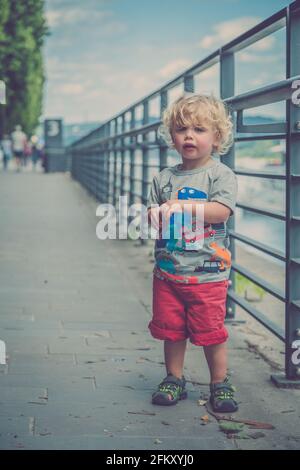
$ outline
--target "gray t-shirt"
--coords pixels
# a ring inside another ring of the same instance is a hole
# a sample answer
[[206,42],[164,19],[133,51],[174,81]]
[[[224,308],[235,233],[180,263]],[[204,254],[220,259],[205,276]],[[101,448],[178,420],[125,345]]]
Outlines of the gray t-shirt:
[[[191,284],[222,281],[229,278],[231,263],[231,254],[229,250],[229,239],[226,222],[211,224],[205,223],[201,243],[197,245],[197,237],[188,241],[176,238],[173,230],[169,239],[160,237],[155,243],[155,259],[154,274],[158,277],[176,282]],[[163,170],[153,178],[152,184],[147,204],[147,209],[152,205],[160,205],[171,199],[190,199],[221,203],[231,209],[231,215],[233,214],[237,195],[237,177],[229,167],[215,160],[211,160],[205,166],[191,170],[182,170],[180,164]]]

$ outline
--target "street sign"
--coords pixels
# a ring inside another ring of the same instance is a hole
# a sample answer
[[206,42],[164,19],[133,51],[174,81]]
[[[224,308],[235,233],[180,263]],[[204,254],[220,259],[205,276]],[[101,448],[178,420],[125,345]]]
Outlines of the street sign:
[[44,130],[45,146],[48,148],[53,148],[62,147],[63,143],[62,138],[62,120],[60,119],[46,119],[44,122]]
[[5,82],[1,80],[0,81],[0,104],[5,105],[6,103],[6,89]]

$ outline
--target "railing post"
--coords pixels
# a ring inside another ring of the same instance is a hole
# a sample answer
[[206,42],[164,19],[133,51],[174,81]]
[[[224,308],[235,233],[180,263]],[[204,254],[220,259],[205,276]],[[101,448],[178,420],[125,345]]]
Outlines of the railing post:
[[[300,105],[294,104],[290,98],[286,103],[287,121],[286,152],[286,279],[285,286],[286,292],[285,315],[285,375],[272,375],[271,378],[277,386],[300,388],[300,162],[299,158],[300,152]],[[287,79],[300,74],[300,58],[299,54],[300,32],[300,5],[295,3],[287,7],[287,25],[286,29],[287,59]],[[291,88],[291,97],[295,90]]]
[[[130,148],[130,174],[129,178],[130,178],[129,199],[129,206],[131,206],[134,202],[134,191],[135,183],[134,185],[135,171],[135,150],[134,148]],[[135,118],[135,108],[131,108],[130,126],[130,130],[134,129],[136,124],[135,123],[136,119]],[[133,145],[135,141],[135,137],[131,135],[130,140],[130,145]]]
[[[113,155],[112,150],[113,144],[111,141],[108,146],[107,157],[106,179],[107,181],[107,202],[112,204],[113,202],[112,188],[111,177],[111,171],[113,159]],[[111,121],[111,126],[113,122],[114,121]]]
[[[113,204],[113,185],[112,174],[112,170],[114,163],[114,157],[113,148],[115,144],[114,138],[109,144],[108,148],[107,169],[107,184],[108,190],[107,188],[108,197],[107,202],[111,204]],[[111,135],[115,136],[115,121],[111,119],[110,124],[110,129]]]
[[[143,138],[142,161],[142,196],[141,200],[142,204],[146,206],[147,202],[148,192],[148,156],[149,154],[147,145],[148,139],[148,133],[143,134]],[[147,99],[143,104],[143,125],[149,124],[149,103]],[[141,237],[141,245],[147,245],[147,240]]]
[[184,92],[187,92],[194,93],[195,86],[194,85],[194,76],[192,75],[187,75],[185,76],[184,77]]
[[[117,199],[117,150],[114,150],[113,154],[114,156],[114,160],[113,158],[114,163],[113,170],[113,177],[112,181],[113,191],[113,206],[116,207]],[[117,117],[114,122],[115,126],[115,135],[119,134],[118,133],[118,122]],[[117,139],[115,139],[114,142],[114,147],[117,147]]]
[[[101,185],[101,201],[106,203],[107,201],[108,203],[108,190],[109,188],[107,178],[107,173],[108,157],[109,153],[108,151],[109,143],[105,142],[102,149],[100,157],[101,159],[101,164],[100,168],[101,173],[100,177]],[[106,131],[107,137],[110,137],[111,133],[111,128],[110,123],[109,121],[106,125]]]
[[[220,96],[223,100],[234,95],[235,90],[234,75],[234,53],[223,53],[222,48],[220,51]],[[221,161],[234,170],[235,166],[235,146],[233,145],[226,154],[221,157]],[[226,311],[226,321],[235,320],[236,306],[234,301],[227,296]],[[235,249],[235,240],[230,236],[230,248],[232,259],[235,259],[236,254]],[[235,273],[231,271],[229,281],[229,286],[234,291],[236,286],[235,279]],[[228,221],[228,229],[234,231],[235,225],[234,217],[230,217]],[[233,117],[233,113],[231,113],[232,119]]]
[[[100,144],[99,150],[97,148],[96,153],[96,157],[97,155],[99,160],[98,171],[98,180],[97,197],[101,202],[105,202],[106,200],[106,186],[104,177],[105,177],[106,154],[106,150],[107,144],[106,142]],[[105,138],[109,137],[110,131],[109,123],[106,123],[105,126],[104,135],[105,133]],[[98,154],[99,151],[99,155]]]
[[[161,171],[165,168],[167,167],[167,154],[168,150],[165,143],[164,144],[160,144],[159,149],[159,170]],[[162,90],[160,94],[160,117],[162,117],[163,111],[167,108],[168,104],[168,94],[167,90]]]
[[[120,195],[123,195],[124,193],[125,181],[125,153],[124,148],[125,144],[125,140],[123,137],[120,139],[121,147],[121,168],[120,187]],[[125,114],[123,114],[122,117],[122,123],[121,125],[122,133],[124,133],[126,129],[125,130],[126,125]]]

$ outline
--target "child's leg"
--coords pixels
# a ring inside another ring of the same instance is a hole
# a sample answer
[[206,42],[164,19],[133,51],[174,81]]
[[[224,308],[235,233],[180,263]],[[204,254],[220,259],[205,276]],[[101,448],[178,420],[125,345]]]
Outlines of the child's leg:
[[186,382],[183,376],[183,368],[186,345],[186,340],[175,341],[165,340],[164,345],[165,361],[167,376],[159,385],[157,391],[152,396],[152,403],[158,405],[174,405],[180,400],[187,398],[187,393],[185,389]]
[[223,382],[227,374],[227,350],[226,341],[224,343],[213,345],[203,347],[206,358],[210,372],[211,380],[211,384],[216,383]]
[[165,340],[164,343],[164,348],[165,362],[167,374],[171,374],[178,378],[182,379],[185,353],[186,349],[186,340],[178,341],[169,341]]
[[232,413],[238,410],[238,404],[234,398],[235,389],[229,382],[227,376],[227,349],[225,341],[224,343],[209,346],[205,346],[204,349],[205,354],[210,371],[211,378],[210,391],[210,402],[214,411],[223,413],[228,412]]
[[178,295],[176,283],[161,280],[155,276],[153,278],[153,316],[149,326],[152,335],[156,338],[164,341],[164,350],[165,362],[167,373],[181,379],[183,370],[183,366],[186,347],[186,340],[187,336],[186,325],[185,306],[180,295]]

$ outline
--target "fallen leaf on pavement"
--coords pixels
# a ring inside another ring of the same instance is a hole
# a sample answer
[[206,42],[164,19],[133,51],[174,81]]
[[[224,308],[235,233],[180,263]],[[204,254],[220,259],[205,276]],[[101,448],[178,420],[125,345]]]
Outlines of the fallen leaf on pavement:
[[249,426],[253,429],[260,429],[271,430],[276,428],[272,425],[268,423],[260,422],[252,420],[245,419],[239,418],[234,418],[230,416],[229,417],[227,416],[216,414],[209,410],[206,405],[206,408],[209,414],[214,417],[219,421],[222,420],[222,421],[226,421],[245,424]]
[[238,433],[244,429],[244,424],[242,423],[237,423],[230,421],[221,421],[220,419],[219,423],[219,427],[222,432],[229,433],[229,434]]
[[154,442],[156,444],[160,444],[163,442],[161,440],[157,439],[155,439]]
[[200,406],[204,406],[207,402],[207,400],[198,400],[198,405]]
[[209,416],[207,415],[205,415],[201,417],[201,420],[206,423],[210,422]]
[[145,415],[154,416],[157,414],[153,412],[150,412],[142,410],[143,411],[138,411],[136,412],[132,411],[128,411],[128,414],[136,414]]

